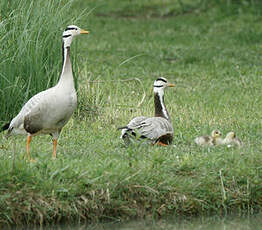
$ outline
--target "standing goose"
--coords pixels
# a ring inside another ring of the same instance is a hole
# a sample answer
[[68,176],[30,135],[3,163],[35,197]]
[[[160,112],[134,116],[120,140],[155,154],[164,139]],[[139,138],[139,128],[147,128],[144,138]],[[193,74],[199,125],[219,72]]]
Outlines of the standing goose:
[[141,116],[133,118],[127,125],[118,129],[122,129],[120,138],[124,139],[124,142],[129,143],[131,137],[138,137],[142,139],[146,139],[150,140],[154,144],[158,144],[164,146],[172,143],[173,139],[173,129],[170,117],[164,103],[164,89],[167,87],[174,87],[174,84],[170,84],[165,78],[159,76],[154,82],[154,93],[155,117],[147,117]]
[[39,93],[32,97],[22,108],[18,114],[10,123],[3,126],[2,130],[8,129],[7,136],[14,134],[23,134],[27,135],[27,156],[30,161],[34,160],[30,157],[29,147],[32,137],[39,134],[50,134],[53,139],[53,153],[52,158],[56,159],[56,152],[57,140],[62,129],[68,121],[73,113],[77,105],[77,97],[74,85],[74,81],[70,57],[70,46],[74,37],[80,34],[88,34],[88,31],[83,30],[74,25],[69,25],[62,34],[63,44],[62,50],[63,52],[63,65],[60,79],[55,86]]

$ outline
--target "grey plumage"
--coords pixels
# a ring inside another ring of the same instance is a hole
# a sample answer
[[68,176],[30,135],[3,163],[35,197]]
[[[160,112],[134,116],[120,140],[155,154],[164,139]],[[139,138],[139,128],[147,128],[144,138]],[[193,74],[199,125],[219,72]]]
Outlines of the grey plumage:
[[127,125],[121,128],[122,130],[120,138],[121,138],[127,143],[129,143],[131,138],[148,139],[152,144],[161,143],[165,145],[171,144],[173,140],[173,134],[174,132],[170,117],[165,106],[164,101],[164,89],[167,87],[173,87],[174,85],[167,82],[166,78],[158,78],[154,83],[154,93],[155,113],[155,117],[149,117],[141,116],[133,118]]
[[160,141],[165,144],[170,144],[172,141],[173,137],[173,133],[174,131],[172,125],[167,119],[160,117],[136,117],[129,122],[126,128],[122,129],[121,138],[125,139],[130,137],[130,134],[134,136],[135,137],[150,139],[154,145],[157,141]]

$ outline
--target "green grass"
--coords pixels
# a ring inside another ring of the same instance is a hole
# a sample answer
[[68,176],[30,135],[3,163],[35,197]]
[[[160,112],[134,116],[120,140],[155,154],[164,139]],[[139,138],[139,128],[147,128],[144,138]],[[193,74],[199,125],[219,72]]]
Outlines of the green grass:
[[[121,1],[118,6],[109,4],[105,1],[91,1],[86,5],[79,0],[74,6],[74,14],[78,8],[88,7],[93,12],[79,19],[78,25],[91,32],[88,40],[79,40],[76,48],[71,52],[80,54],[77,58],[78,66],[74,68],[78,75],[78,108],[73,117],[63,130],[59,141],[57,161],[51,161],[52,144],[49,136],[34,137],[31,146],[31,154],[38,162],[31,164],[23,160],[26,144],[25,137],[13,137],[6,141],[2,136],[0,154],[0,223],[20,224],[25,223],[38,223],[78,219],[92,221],[119,219],[123,220],[149,216],[157,218],[175,214],[184,216],[213,214],[222,215],[233,212],[251,214],[262,209],[262,183],[261,128],[262,98],[260,87],[262,83],[261,72],[262,36],[260,8],[251,6],[229,6],[225,12],[221,6],[211,6],[205,11],[194,10],[183,14],[180,4],[173,6],[169,0],[161,7],[153,8],[149,1],[137,2]],[[152,83],[159,74],[177,84],[176,89],[166,90],[165,100],[172,119],[175,132],[174,145],[164,148],[137,144],[126,148],[119,138],[120,134],[116,127],[124,125],[134,116],[143,115],[153,115]],[[245,144],[242,149],[222,147],[209,148],[200,148],[194,145],[193,140],[196,136],[210,133],[213,128],[218,128],[225,134],[233,129]],[[164,18],[162,11],[174,11],[179,13]],[[126,10],[133,7],[132,17],[126,15]],[[155,0],[153,6],[161,3]]]

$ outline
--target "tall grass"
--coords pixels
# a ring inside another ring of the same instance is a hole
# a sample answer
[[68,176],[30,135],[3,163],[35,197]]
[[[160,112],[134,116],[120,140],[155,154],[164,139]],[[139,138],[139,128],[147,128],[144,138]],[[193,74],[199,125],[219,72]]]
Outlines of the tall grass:
[[71,8],[75,0],[59,1],[34,1],[12,0],[2,0],[0,3],[0,86],[0,124],[7,121],[13,117],[27,100],[33,95],[38,92],[54,85],[57,81],[60,71],[62,58],[61,55],[61,34],[64,28],[69,24],[74,24],[78,20]]

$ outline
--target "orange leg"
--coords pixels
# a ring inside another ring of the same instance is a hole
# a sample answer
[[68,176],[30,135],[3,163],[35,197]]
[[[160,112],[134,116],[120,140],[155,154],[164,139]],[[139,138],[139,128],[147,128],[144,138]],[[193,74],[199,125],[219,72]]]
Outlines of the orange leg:
[[35,160],[31,158],[29,148],[30,142],[31,144],[32,136],[28,135],[27,138],[27,157],[30,162],[34,162]]
[[56,151],[57,143],[57,139],[53,139],[53,153],[52,158],[53,160],[56,159]]
[[164,146],[168,146],[168,145],[160,141],[156,143],[158,144],[156,145]]

